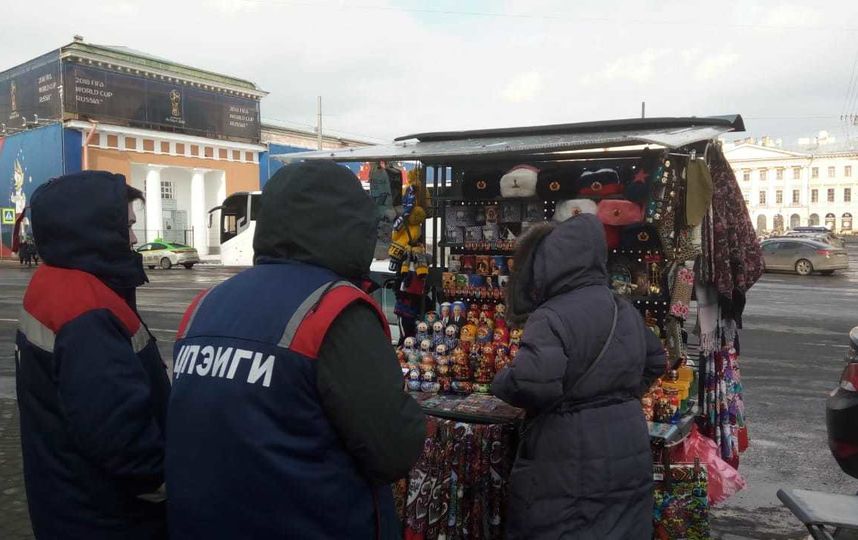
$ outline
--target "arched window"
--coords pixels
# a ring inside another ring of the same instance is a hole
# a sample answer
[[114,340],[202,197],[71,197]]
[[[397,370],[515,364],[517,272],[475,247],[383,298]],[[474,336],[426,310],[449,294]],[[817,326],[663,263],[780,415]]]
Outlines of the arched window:
[[779,232],[783,232],[784,228],[784,219],[782,215],[778,214],[774,216],[773,225],[773,230]]
[[766,232],[767,230],[767,220],[766,216],[762,214],[758,216],[757,221],[757,232],[759,233]]
[[828,213],[825,217],[825,226],[831,231],[835,231],[836,225],[836,216],[832,213]]
[[808,225],[811,226],[818,226],[820,222],[820,220],[818,214],[811,214],[809,217]]
[[844,213],[842,216],[841,227],[841,231],[852,231],[852,217],[851,213]]
[[799,214],[792,214],[790,218],[790,228],[793,229],[800,226],[800,218]]

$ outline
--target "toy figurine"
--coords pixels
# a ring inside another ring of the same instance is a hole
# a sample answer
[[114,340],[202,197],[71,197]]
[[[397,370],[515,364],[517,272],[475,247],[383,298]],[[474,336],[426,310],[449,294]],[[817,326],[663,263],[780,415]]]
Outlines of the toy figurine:
[[435,311],[427,311],[424,319],[428,326],[429,325],[433,325],[438,319],[438,317]]
[[519,350],[519,345],[517,344],[511,344],[509,350],[509,355],[510,361],[513,361],[516,357]]
[[457,335],[458,333],[458,329],[455,325],[451,324],[446,327],[445,332],[445,336],[444,343],[449,351],[452,351],[458,344],[458,340]]
[[424,354],[427,353],[431,353],[432,347],[432,342],[431,340],[427,338],[428,339],[423,339],[420,343],[420,352]]
[[477,331],[477,326],[470,322],[469,322],[462,327],[459,342],[459,346],[465,350],[469,351],[471,347],[474,343],[476,339]]
[[435,360],[436,370],[439,377],[448,376],[450,368],[450,358],[446,346],[440,345],[436,351]]
[[419,343],[426,339],[430,338],[429,333],[429,326],[426,322],[422,321],[416,325],[416,333],[415,338],[417,341]]
[[493,335],[491,328],[485,323],[481,323],[477,330],[476,339],[476,343],[480,345],[484,345],[489,343],[492,341]]
[[520,345],[523,332],[522,328],[513,328],[510,332],[510,345]]
[[414,337],[406,337],[403,342],[403,351],[407,354],[414,351],[416,346],[416,342]]
[[434,368],[426,370],[422,373],[421,378],[420,390],[423,392],[432,393],[437,393],[440,388],[440,384],[436,380],[436,374]]

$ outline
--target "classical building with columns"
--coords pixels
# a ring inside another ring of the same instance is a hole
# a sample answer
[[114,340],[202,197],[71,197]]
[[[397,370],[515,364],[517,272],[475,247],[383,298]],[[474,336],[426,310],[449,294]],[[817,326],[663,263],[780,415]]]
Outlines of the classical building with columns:
[[841,234],[855,234],[858,224],[854,220],[858,215],[858,151],[841,144],[814,144],[813,148],[785,149],[767,139],[763,141],[746,142],[725,146],[725,154],[733,168],[756,228],[759,233],[783,232],[798,226],[821,225]]
[[[260,99],[267,94],[249,81],[188,66],[123,47],[94,45],[78,37],[70,44],[0,73],[0,177],[11,184],[0,196],[0,206],[22,211],[34,189],[50,177],[82,170],[105,170],[125,175],[126,181],[146,194],[146,202],[138,216],[136,232],[141,244],[157,238],[194,245],[202,256],[219,252],[219,231],[208,227],[208,211],[218,206],[229,193],[260,190],[260,158],[266,156],[267,147],[261,142]],[[11,241],[3,232],[3,246]]]

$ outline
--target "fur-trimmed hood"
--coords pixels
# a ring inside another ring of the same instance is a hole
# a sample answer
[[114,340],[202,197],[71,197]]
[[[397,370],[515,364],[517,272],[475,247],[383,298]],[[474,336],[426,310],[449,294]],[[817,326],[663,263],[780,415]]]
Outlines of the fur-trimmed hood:
[[519,240],[514,262],[515,271],[511,277],[507,292],[508,316],[511,322],[521,323],[541,304],[554,296],[583,287],[595,285],[607,285],[607,245],[603,226],[595,215],[581,214],[558,224],[547,223],[536,226]]

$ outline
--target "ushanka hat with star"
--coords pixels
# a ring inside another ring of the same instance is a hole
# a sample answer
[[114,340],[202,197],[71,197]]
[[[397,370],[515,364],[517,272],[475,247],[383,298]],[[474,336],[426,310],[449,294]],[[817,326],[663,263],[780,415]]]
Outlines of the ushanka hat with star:
[[625,179],[625,186],[624,195],[629,200],[641,203],[647,199],[650,191],[650,186],[661,159],[660,153],[647,149],[645,149],[641,158],[637,164],[629,171]]

